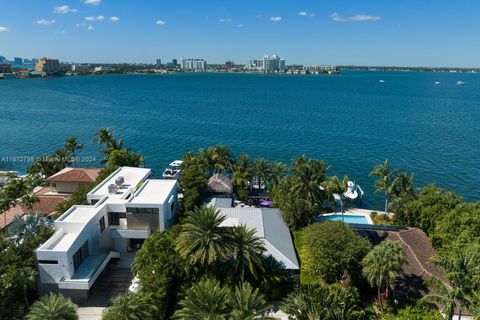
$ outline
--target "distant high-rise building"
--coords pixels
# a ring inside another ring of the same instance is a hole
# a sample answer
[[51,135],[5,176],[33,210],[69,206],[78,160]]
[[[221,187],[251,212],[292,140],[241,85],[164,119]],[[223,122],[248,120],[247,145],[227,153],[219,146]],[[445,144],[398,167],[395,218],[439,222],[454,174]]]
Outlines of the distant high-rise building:
[[191,58],[187,59],[182,59],[182,61],[181,65],[183,70],[188,71],[198,72],[202,72],[206,70],[206,60],[202,59],[194,59]]
[[246,66],[246,69],[255,70],[269,71],[273,71],[284,70],[286,67],[286,63],[285,59],[281,59],[279,56],[275,55],[265,55],[263,59],[253,59],[249,60]]
[[157,66],[161,66],[162,64],[162,63],[161,59],[156,59],[156,64]]
[[14,57],[14,65],[22,65],[23,63],[23,59],[19,57]]
[[39,58],[36,63],[35,67],[35,71],[38,72],[44,72],[48,74],[54,74],[59,72],[60,71],[60,67],[59,60],[57,59],[50,59],[43,57],[45,58]]
[[[283,69],[285,66],[285,60],[282,59],[281,60],[279,56],[275,55],[265,55],[263,61],[264,59],[264,70],[267,71],[273,71]],[[283,68],[282,66],[283,63]]]
[[172,59],[172,64],[175,68],[178,64],[178,63],[177,59]]
[[229,70],[235,68],[235,65],[233,61],[226,61],[225,64],[225,69]]
[[4,64],[0,63],[0,73],[10,73],[12,72],[11,65],[9,64]]
[[264,61],[260,59],[251,59],[248,61],[247,68],[247,69],[258,70],[263,70],[264,68]]

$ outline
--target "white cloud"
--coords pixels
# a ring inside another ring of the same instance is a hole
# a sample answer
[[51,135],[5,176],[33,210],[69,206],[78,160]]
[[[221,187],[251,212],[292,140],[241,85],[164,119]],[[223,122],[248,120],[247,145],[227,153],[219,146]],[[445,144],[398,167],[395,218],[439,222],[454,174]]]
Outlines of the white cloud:
[[84,3],[89,5],[93,5],[96,6],[101,4],[102,0],[85,0]]
[[64,5],[60,6],[54,7],[54,13],[61,14],[74,13],[78,11],[77,9],[71,8],[67,5]]
[[42,19],[34,21],[35,24],[44,26],[48,26],[53,24],[56,23],[56,20],[51,20]]
[[157,20],[156,23],[156,25],[162,26],[166,25],[166,21],[162,20]]
[[372,16],[361,14],[356,15],[348,18],[350,19],[348,20],[359,21],[376,21],[381,19],[381,17],[377,16]]
[[90,30],[94,30],[94,27],[92,26],[88,26],[87,30],[92,31]]
[[343,22],[347,20],[346,19],[342,17],[337,13],[335,13],[337,12],[333,13],[329,16],[331,17],[333,21],[339,22]]
[[116,16],[113,16],[108,19],[113,22],[117,22],[121,19],[120,18]]
[[245,26],[242,24],[238,24],[237,27],[242,28]]
[[281,16],[272,16],[274,17],[270,17],[270,20],[274,22],[279,22],[283,19],[282,18]]
[[0,32],[5,32],[9,31],[9,28],[8,27],[0,26]]
[[105,19],[104,16],[101,15],[96,17],[92,16],[88,16],[84,18],[85,20],[90,22],[97,21],[103,21]]
[[307,16],[308,14],[308,13],[304,11],[302,11],[298,12],[298,15],[301,16]]
[[230,18],[221,18],[220,17],[219,22],[223,23],[227,23],[232,22],[232,19]]

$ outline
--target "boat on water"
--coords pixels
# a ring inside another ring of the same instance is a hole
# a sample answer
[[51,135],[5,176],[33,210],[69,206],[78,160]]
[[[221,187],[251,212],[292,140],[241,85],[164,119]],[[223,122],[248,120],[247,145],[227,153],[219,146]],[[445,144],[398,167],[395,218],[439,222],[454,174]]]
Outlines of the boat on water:
[[165,169],[162,175],[163,178],[166,179],[174,180],[178,180],[181,174],[181,168],[180,168],[183,162],[182,160],[176,160],[169,164],[168,168]]
[[334,200],[337,206],[341,207],[342,211],[345,204],[348,206],[352,205],[362,207],[363,205],[363,198],[364,192],[362,188],[357,184],[353,181],[347,181],[347,189],[344,193],[340,194],[333,194]]
[[436,86],[437,85],[441,83],[439,81],[435,81]]
[[385,81],[383,80],[379,80],[379,83],[385,83]]
[[463,85],[466,83],[462,81],[458,81],[457,84],[458,85]]
[[343,193],[343,196],[348,199],[353,200],[358,200],[363,198],[364,192],[361,187],[354,182],[352,181],[348,181],[347,184],[347,191]]

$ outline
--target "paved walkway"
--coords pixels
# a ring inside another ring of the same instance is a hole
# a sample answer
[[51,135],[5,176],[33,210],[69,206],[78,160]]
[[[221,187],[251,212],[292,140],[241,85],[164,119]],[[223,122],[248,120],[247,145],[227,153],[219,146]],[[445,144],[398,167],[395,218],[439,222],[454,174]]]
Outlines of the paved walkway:
[[103,307],[79,307],[77,311],[78,319],[81,320],[101,320],[102,314],[102,313],[104,309]]

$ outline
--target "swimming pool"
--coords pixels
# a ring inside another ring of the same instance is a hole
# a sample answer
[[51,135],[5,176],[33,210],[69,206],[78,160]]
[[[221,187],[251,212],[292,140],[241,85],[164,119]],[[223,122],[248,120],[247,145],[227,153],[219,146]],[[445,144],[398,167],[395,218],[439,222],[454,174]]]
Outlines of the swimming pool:
[[[372,224],[366,216],[362,215],[354,215],[344,214],[343,216],[343,220],[345,223],[358,224]],[[321,215],[316,217],[315,221],[319,222],[328,221],[342,221],[342,214],[338,213],[334,213],[334,214]]]

